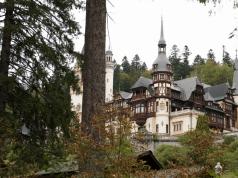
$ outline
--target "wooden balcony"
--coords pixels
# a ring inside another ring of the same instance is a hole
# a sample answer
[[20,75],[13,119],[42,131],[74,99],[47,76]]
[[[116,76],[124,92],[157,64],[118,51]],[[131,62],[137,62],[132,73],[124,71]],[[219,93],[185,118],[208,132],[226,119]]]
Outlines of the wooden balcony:
[[138,101],[136,100],[142,100],[146,99],[146,95],[136,95],[132,97],[132,101],[136,101],[134,100]]

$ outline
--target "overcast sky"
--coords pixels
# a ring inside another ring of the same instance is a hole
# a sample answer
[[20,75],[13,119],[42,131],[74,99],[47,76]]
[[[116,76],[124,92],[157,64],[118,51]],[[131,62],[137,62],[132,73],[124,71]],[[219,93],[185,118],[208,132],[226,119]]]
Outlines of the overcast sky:
[[[185,44],[186,46],[187,44],[192,54],[190,58],[190,63],[192,63],[195,55],[199,54],[203,57],[205,57],[209,49],[213,49],[217,60],[221,62],[222,54],[222,46],[226,45],[226,51],[230,53],[231,57],[235,59],[235,51],[238,46],[238,37],[230,39],[228,39],[230,33],[238,24],[238,9],[233,9],[233,0],[222,0],[227,3],[218,5],[214,8],[212,4],[205,6],[196,2],[198,0],[110,0],[113,6],[108,2],[107,6],[110,17],[114,20],[108,19],[109,31],[112,50],[117,63],[121,63],[121,59],[126,56],[131,60],[135,54],[139,55],[142,61],[145,61],[149,69],[157,56],[158,50],[157,46],[160,35],[160,18],[162,14],[164,21],[164,33],[167,46],[167,55],[170,54],[172,45],[177,44],[182,53]],[[82,49],[84,36],[82,35],[77,40],[76,47],[77,51]],[[85,15],[83,13],[77,17],[80,21],[80,25],[84,26],[85,20]],[[209,13],[211,9],[214,10],[210,16]],[[107,37],[107,49],[109,45]],[[84,27],[82,27],[82,31],[84,31]]]

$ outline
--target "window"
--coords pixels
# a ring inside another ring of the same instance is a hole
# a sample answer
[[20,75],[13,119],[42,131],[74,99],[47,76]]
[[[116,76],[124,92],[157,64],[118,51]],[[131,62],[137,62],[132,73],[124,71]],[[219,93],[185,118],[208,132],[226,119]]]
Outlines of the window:
[[153,68],[156,69],[158,65],[159,64],[154,64]]
[[174,125],[173,126],[174,132],[182,131],[182,126],[183,122],[176,122],[172,124]]
[[160,74],[160,80],[164,80],[164,74]]
[[159,124],[156,124],[156,131],[158,134],[159,130]]

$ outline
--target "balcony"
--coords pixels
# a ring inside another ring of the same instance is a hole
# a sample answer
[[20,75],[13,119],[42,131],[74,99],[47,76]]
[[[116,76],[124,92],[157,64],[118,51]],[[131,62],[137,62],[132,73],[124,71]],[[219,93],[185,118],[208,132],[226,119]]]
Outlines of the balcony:
[[182,115],[194,114],[197,115],[204,115],[204,113],[200,111],[192,109],[184,109],[182,110],[171,112],[171,116],[174,117]]

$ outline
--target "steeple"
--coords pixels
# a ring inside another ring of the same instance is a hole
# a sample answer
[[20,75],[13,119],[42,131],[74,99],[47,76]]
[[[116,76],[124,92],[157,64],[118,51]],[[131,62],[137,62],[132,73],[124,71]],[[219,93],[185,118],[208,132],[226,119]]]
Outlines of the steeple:
[[161,30],[160,39],[158,45],[159,49],[158,56],[154,62],[153,65],[153,71],[156,72],[163,72],[167,71],[172,72],[171,69],[171,64],[166,55],[166,43],[164,37],[163,20],[161,16]]
[[234,70],[233,79],[233,83],[232,88],[235,89],[234,94],[234,95],[238,95],[238,62],[237,53],[237,49],[236,51],[236,57],[234,63]]
[[237,48],[236,51],[236,57],[234,62],[234,66],[235,70],[238,70],[238,63],[237,52]]
[[166,43],[164,37],[163,23],[163,19],[161,16],[161,32],[160,36],[159,45],[158,43],[159,48],[165,48],[166,47]]

